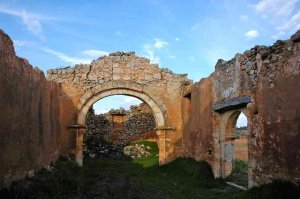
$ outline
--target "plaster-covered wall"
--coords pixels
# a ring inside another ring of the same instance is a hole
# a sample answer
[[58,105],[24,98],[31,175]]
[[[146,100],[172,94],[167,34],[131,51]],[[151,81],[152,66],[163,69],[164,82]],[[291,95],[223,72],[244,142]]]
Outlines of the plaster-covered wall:
[[33,171],[46,165],[57,158],[61,152],[60,143],[61,138],[59,122],[59,117],[58,84],[47,81],[42,71],[37,68],[33,68],[26,59],[20,58],[16,56],[11,39],[0,29],[0,124],[0,188],[7,185],[13,181],[23,178],[28,174],[32,175]]
[[[248,119],[249,149],[249,186],[259,185],[265,183],[270,182],[274,179],[281,178],[299,182],[300,174],[300,92],[298,92],[300,87],[300,31],[289,40],[285,41],[277,41],[274,45],[269,47],[263,46],[256,46],[242,54],[238,54],[231,60],[227,61],[219,60],[216,66],[215,72],[210,76],[191,86],[191,110],[190,121],[185,121],[185,127],[183,139],[184,155],[197,159],[206,160],[212,165],[214,173],[216,177],[221,177],[225,175],[223,164],[224,160],[224,136],[226,132],[226,126],[231,114],[235,111],[243,111],[246,115]],[[251,99],[248,104],[244,104],[240,107],[232,107],[227,110],[219,111],[214,108],[215,104],[223,104],[225,106],[229,99],[239,99],[244,96],[249,96]],[[212,150],[212,155],[208,155],[208,150]]]

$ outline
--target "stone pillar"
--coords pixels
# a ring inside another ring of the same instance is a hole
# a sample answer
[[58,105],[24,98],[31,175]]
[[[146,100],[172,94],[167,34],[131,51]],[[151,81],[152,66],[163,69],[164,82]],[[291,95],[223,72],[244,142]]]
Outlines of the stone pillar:
[[77,129],[76,136],[76,147],[75,156],[75,160],[78,165],[78,166],[82,167],[83,165],[83,137],[85,129]]
[[80,167],[83,166],[83,138],[86,126],[84,125],[80,125],[76,124],[74,125],[68,125],[68,128],[72,130],[72,129],[76,130],[76,138],[75,155],[75,160]]
[[156,133],[158,136],[159,154],[159,165],[163,165],[173,160],[174,156],[173,158],[174,149],[171,143],[171,139],[169,137],[168,139],[167,133],[170,133],[170,131],[174,131],[177,129],[174,127],[167,127],[163,126],[165,127],[157,127],[156,129]]
[[159,165],[163,165],[167,162],[166,145],[166,134],[165,130],[156,130],[157,136],[158,134],[158,138],[159,154]]

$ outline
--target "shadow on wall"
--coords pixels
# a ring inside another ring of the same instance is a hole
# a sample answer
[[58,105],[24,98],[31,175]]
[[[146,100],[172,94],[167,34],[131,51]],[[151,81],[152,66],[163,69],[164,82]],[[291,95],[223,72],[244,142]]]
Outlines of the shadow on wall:
[[[65,127],[64,125],[60,126],[61,121],[65,121],[64,112],[60,98],[63,94],[60,95],[60,89],[58,84],[47,80],[41,70],[30,65],[27,60],[16,56],[11,39],[0,29],[0,108],[1,112],[0,117],[0,138],[0,188],[8,185],[13,181],[23,178],[27,175],[33,175],[36,170],[51,163],[51,161],[55,161],[61,153],[68,151],[64,142],[69,132],[62,131]],[[73,103],[68,102],[70,109],[74,110]]]

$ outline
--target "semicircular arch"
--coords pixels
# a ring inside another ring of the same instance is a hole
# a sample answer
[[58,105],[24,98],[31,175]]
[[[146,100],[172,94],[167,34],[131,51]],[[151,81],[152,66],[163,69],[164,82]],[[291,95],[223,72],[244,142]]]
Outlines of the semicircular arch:
[[112,88],[107,90],[101,91],[95,94],[90,96],[86,101],[87,102],[83,103],[78,116],[78,124],[85,125],[86,115],[91,106],[96,102],[101,99],[109,96],[118,95],[125,95],[135,97],[141,100],[149,105],[153,113],[157,127],[166,125],[165,124],[165,120],[163,112],[160,108],[160,106],[148,95],[139,91],[134,90],[126,88]]

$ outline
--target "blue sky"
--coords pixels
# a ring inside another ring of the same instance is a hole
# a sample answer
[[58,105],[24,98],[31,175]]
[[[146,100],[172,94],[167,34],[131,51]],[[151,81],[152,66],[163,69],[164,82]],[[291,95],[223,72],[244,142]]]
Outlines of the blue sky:
[[111,108],[117,109],[120,108],[124,108],[127,110],[129,110],[130,106],[133,105],[137,105],[141,103],[142,103],[142,101],[134,97],[122,95],[116,95],[112,96],[106,97],[102,99],[95,103],[93,107],[95,111],[95,114],[99,114],[108,112]]
[[157,63],[162,67],[166,67],[177,73],[187,73],[190,79],[197,81],[213,72],[216,61],[220,58],[227,60],[233,57],[236,53],[245,51],[256,45],[270,45],[278,39],[288,39],[300,26],[300,4],[298,0],[191,0],[184,1],[178,0],[135,0],[103,1],[66,0],[62,1],[54,0],[49,1],[19,0],[0,0],[0,27],[13,39],[17,55],[27,58],[32,65],[37,66],[44,71],[53,68],[68,66],[77,63],[87,63],[100,56],[116,51],[135,51],[138,55],[148,57],[153,63]]

